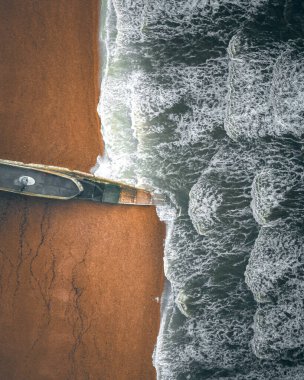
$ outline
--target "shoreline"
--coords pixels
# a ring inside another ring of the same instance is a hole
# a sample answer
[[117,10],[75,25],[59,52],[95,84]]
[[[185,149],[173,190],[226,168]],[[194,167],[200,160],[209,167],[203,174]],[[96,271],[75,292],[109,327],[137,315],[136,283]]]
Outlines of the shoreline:
[[[164,280],[163,267],[163,241],[165,237],[165,225],[158,220],[154,207],[99,205],[87,202],[71,201],[53,201],[0,193],[0,296],[3,307],[0,316],[0,377],[4,379],[58,380],[107,379],[155,379],[156,372],[152,364],[152,355],[160,323],[160,304],[155,301],[162,293]],[[0,0],[0,32],[4,47],[0,63],[3,74],[1,79],[2,89],[0,157],[4,159],[67,167],[72,170],[88,171],[95,165],[97,157],[103,150],[97,106],[100,88],[98,37],[100,4],[97,0],[86,2],[75,0],[72,8],[69,1],[56,2],[27,0],[23,2]]]

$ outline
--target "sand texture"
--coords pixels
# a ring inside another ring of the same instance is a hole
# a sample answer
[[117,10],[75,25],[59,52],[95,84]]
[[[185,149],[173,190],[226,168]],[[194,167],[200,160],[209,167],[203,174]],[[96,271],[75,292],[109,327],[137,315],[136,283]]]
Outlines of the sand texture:
[[[156,378],[151,357],[159,326],[159,305],[154,298],[161,296],[163,284],[163,271],[162,264],[164,227],[158,220],[154,208],[98,205],[93,203],[70,201],[51,201],[0,193],[0,380],[147,380]],[[99,2],[95,0],[0,0],[0,30],[1,44],[0,67],[0,158],[28,162],[56,165],[87,171],[95,164],[96,157],[103,151],[96,108],[99,94],[98,20]]]

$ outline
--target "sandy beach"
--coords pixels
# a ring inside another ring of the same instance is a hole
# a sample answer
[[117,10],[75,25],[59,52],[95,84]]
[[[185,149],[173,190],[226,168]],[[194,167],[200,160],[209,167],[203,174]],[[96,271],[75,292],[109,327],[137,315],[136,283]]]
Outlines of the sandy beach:
[[[4,380],[129,380],[155,379],[156,374],[152,364],[152,355],[159,327],[159,304],[156,299],[161,296],[163,285],[163,242],[165,230],[152,207],[109,206],[75,201],[64,202],[36,199],[0,193],[0,378]],[[63,166],[88,172],[103,149],[99,120],[96,111],[99,94],[99,64],[98,41],[99,0],[63,0],[0,0],[0,26],[1,48],[0,67],[1,79],[0,123],[1,129],[0,158],[22,161]]]

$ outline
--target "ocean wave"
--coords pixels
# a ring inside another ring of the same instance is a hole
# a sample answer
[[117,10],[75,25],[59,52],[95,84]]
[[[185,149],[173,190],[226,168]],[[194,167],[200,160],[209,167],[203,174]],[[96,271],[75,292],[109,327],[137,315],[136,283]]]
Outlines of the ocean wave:
[[229,69],[227,109],[225,123],[225,129],[228,135],[234,140],[253,139],[268,136],[281,136],[285,134],[291,134],[300,138],[303,134],[303,125],[304,117],[302,104],[304,99],[304,79],[303,48],[301,40],[279,42],[263,35],[259,39],[248,36],[244,33],[238,33],[231,39],[228,49],[230,60]]
[[288,170],[281,170],[269,168],[263,170],[256,175],[253,182],[251,194],[252,198],[251,207],[255,218],[258,223],[264,226],[271,226],[284,223],[288,220],[288,224],[295,224],[303,219],[304,193],[303,170],[299,167],[297,168],[293,167]]
[[302,250],[304,190],[303,183],[303,98],[304,94],[303,37],[303,10],[297,2],[255,0],[188,1],[184,0],[152,1],[107,0],[104,4],[106,16],[100,30],[104,53],[103,76],[99,112],[102,121],[106,152],[96,172],[166,194],[169,204],[156,210],[167,225],[164,259],[165,274],[169,282],[163,297],[161,326],[153,361],[160,380],[186,379],[287,380],[303,378],[302,304]]
[[293,229],[288,225],[278,228],[262,228],[252,251],[245,274],[246,281],[254,296],[259,306],[254,318],[254,335],[252,343],[254,352],[259,358],[280,359],[298,362],[304,354],[304,343],[303,339],[304,329],[303,317],[304,263],[304,240],[301,232]]

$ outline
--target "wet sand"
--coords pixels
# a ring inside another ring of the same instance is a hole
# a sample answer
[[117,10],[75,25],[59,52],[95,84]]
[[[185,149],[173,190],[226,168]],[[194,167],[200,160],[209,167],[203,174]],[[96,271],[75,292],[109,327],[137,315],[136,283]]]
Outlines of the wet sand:
[[[154,298],[161,296],[163,284],[163,269],[162,265],[164,226],[158,221],[154,208],[98,205],[84,202],[62,202],[20,197],[16,195],[1,193],[0,201],[0,378],[4,380],[93,380],[154,379],[156,375],[151,358],[159,326],[159,305]],[[103,151],[96,109],[99,94],[98,61],[98,20],[99,2],[95,0],[23,0],[0,0],[0,31],[1,45],[0,68],[1,91],[0,104],[0,158],[56,165],[87,171],[95,164],[97,155]]]

